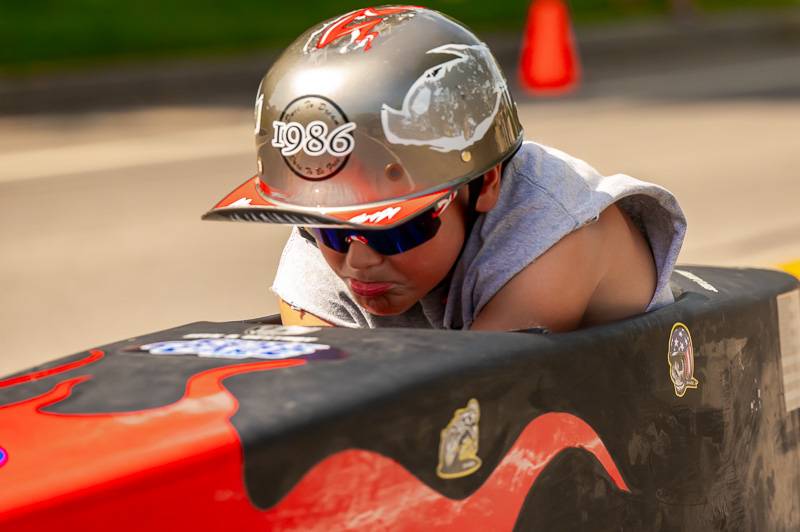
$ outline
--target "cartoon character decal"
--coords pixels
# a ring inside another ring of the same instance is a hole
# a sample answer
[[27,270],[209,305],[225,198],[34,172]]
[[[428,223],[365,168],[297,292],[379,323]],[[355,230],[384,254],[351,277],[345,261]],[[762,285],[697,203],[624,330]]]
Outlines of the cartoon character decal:
[[[388,7],[365,8],[350,12],[322,25],[319,29],[312,33],[303,50],[307,53],[339,45],[337,52],[344,53],[357,49],[362,49],[366,52],[371,48],[372,42],[379,34],[378,28],[388,20],[398,22],[413,17],[415,8],[411,6],[386,6]],[[342,42],[343,37],[350,37],[346,42]]]
[[479,447],[479,430],[480,410],[478,401],[472,397],[464,408],[457,409],[448,425],[441,432],[437,473],[440,478],[448,479],[459,478],[470,475],[480,468],[482,461],[477,455]]
[[683,397],[688,389],[697,389],[699,382],[694,376],[694,354],[691,336],[688,327],[682,323],[679,322],[674,324],[669,338],[668,357],[668,362],[670,369],[670,377],[674,386],[675,394],[679,397]]

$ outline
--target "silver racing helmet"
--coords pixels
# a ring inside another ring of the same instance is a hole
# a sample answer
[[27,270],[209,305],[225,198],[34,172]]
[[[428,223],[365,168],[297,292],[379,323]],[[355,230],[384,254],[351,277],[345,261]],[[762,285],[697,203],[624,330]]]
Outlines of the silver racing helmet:
[[489,48],[463,25],[436,11],[414,6],[385,6],[357,10],[324,22],[306,31],[284,51],[260,82],[255,105],[255,133],[258,174],[241,185],[205,214],[203,218],[331,227],[388,228],[397,225],[439,202],[451,192],[506,159],[522,141],[522,130],[507,82]]

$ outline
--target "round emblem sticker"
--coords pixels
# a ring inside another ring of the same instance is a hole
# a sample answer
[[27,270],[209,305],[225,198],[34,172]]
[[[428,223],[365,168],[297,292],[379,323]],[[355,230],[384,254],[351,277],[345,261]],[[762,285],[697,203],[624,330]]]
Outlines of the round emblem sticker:
[[282,114],[281,119],[273,122],[273,131],[272,146],[279,150],[288,167],[299,177],[309,180],[323,180],[334,176],[346,163],[355,146],[355,141],[352,134],[357,124],[348,121],[342,110],[332,101],[322,96],[310,95],[298,98],[290,102]]
[[692,343],[691,335],[687,326],[679,322],[673,325],[669,339],[668,360],[670,375],[676,396],[683,397],[688,389],[697,389],[699,382],[694,376],[694,353]]

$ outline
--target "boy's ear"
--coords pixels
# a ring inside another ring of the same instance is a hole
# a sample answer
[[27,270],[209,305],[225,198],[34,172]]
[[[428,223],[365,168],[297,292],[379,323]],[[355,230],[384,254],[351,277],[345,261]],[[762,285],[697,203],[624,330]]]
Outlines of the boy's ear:
[[498,164],[487,171],[484,175],[482,188],[476,204],[476,211],[484,213],[490,211],[496,204],[499,197],[501,176],[501,164]]

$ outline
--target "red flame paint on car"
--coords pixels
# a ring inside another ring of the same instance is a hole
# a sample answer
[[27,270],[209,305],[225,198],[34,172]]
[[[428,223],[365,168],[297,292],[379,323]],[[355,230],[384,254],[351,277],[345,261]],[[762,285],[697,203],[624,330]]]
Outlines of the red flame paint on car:
[[239,407],[236,398],[225,389],[221,381],[234,375],[304,365],[302,359],[237,364],[204,371],[189,378],[182,398],[171,405],[134,412],[107,414],[64,414],[41,410],[68,397],[78,385],[92,378],[86,375],[66,379],[39,396],[0,407],[3,446],[10,458],[0,472],[0,528],[21,531],[61,529],[140,531],[176,529],[211,530],[293,529],[312,530],[414,530],[444,527],[465,530],[512,530],[525,497],[541,472],[562,449],[580,446],[595,456],[619,490],[629,489],[597,433],[586,423],[570,413],[546,413],[530,422],[483,485],[467,499],[453,500],[433,490],[392,459],[371,451],[350,449],[333,454],[312,467],[278,504],[266,510],[257,509],[249,500],[243,478],[243,455],[240,440],[230,420]]
[[227,522],[226,512],[247,516],[257,512],[248,501],[242,479],[242,451],[239,438],[229,420],[238,408],[238,402],[222,385],[223,379],[238,374],[304,365],[305,359],[289,359],[231,365],[205,371],[190,377],[182,399],[167,406],[134,412],[107,414],[66,414],[43,412],[43,408],[67,398],[77,385],[90,379],[88,375],[66,379],[39,396],[0,407],[1,442],[9,457],[0,474],[0,529],[28,530],[65,529],[86,529],[87,523],[97,523],[97,527],[106,529],[110,522],[115,530],[141,530],[145,524],[155,525],[173,519],[177,530],[195,520],[203,527],[225,529],[237,521]]
[[0,380],[0,388],[7,387],[25,382],[29,382],[65,372],[88,365],[101,359],[105,354],[99,350],[92,350],[89,355],[81,359],[71,362],[66,363],[50,368],[18,376]]
[[595,456],[620,490],[630,491],[609,453],[595,431],[581,419],[566,413],[546,413],[529,423],[500,463],[477,491],[465,499],[455,500],[445,497],[423,483],[395,461],[375,453],[363,450],[348,450],[332,455],[315,466],[280,503],[266,514],[270,525],[290,530],[426,530],[441,528],[463,531],[512,530],[526,496],[541,472],[559,452],[567,448],[582,447]]

